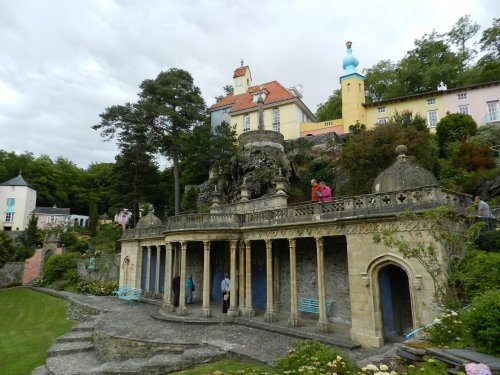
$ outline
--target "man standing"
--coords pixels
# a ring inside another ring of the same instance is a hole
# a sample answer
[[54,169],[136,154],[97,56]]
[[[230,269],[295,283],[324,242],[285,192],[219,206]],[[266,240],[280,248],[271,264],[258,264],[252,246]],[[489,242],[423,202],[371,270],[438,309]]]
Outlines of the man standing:
[[225,272],[224,277],[224,278],[221,283],[221,289],[223,296],[223,307],[222,311],[223,313],[227,313],[227,311],[230,305],[230,283],[229,274]]
[[477,216],[482,218],[485,223],[485,230],[493,230],[493,220],[491,211],[489,206],[486,202],[482,201],[480,196],[476,196],[475,198],[475,202],[477,205]]

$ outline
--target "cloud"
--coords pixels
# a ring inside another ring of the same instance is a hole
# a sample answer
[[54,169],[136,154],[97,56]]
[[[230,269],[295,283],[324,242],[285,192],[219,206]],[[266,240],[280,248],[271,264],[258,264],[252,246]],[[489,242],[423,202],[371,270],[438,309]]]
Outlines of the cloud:
[[471,14],[473,20],[488,28],[495,10],[493,2],[457,0],[442,2],[428,0],[412,3],[393,0],[383,2],[361,1],[344,4],[327,0],[289,1],[198,0],[194,1],[154,0],[145,1],[133,0],[114,1],[109,0],[68,1],[62,0],[0,0],[0,149],[18,152],[29,150],[37,155],[62,156],[84,167],[93,162],[112,162],[117,151],[113,143],[103,143],[98,132],[91,129],[106,107],[136,100],[141,80],[156,77],[159,72],[174,67],[188,70],[201,90],[208,106],[214,103],[214,97],[221,94],[223,85],[232,84],[232,74],[242,58],[251,66],[254,84],[277,80],[286,86],[302,83],[305,102],[313,112],[339,86],[338,78],[342,73],[341,64],[347,40],[353,40],[353,52],[360,60],[359,71],[385,59],[399,60],[413,45],[413,41],[435,28],[440,32],[447,32],[462,14]]

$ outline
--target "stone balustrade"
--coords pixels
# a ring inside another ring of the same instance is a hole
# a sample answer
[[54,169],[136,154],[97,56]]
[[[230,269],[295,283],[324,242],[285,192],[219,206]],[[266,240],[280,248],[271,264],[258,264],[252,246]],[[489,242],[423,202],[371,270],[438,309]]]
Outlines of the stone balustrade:
[[393,214],[408,211],[419,211],[440,206],[452,206],[457,208],[460,213],[465,213],[472,202],[471,196],[453,191],[437,186],[424,187],[388,193],[371,194],[349,197],[335,197],[332,202],[324,203],[309,203],[297,205],[288,205],[287,207],[271,209],[264,211],[240,213],[201,213],[180,215],[168,218],[165,225],[139,229],[129,229],[123,234],[123,239],[156,237],[167,231],[206,229],[218,229],[222,230],[285,224],[294,224],[318,221],[328,221],[343,220]]

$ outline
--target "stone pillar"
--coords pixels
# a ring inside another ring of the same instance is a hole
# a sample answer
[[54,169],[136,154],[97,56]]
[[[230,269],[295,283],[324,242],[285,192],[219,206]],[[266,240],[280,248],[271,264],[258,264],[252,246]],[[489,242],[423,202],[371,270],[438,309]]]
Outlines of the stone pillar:
[[239,313],[238,306],[238,300],[236,290],[236,284],[237,286],[236,277],[236,267],[237,249],[238,241],[232,240],[230,243],[230,281],[231,279],[230,286],[230,305],[228,311],[228,316],[233,317],[237,317]]
[[266,243],[266,290],[267,294],[266,303],[266,311],[264,317],[265,321],[270,322],[275,321],[274,302],[273,289],[273,269],[272,246],[272,240],[269,239],[265,241]]
[[247,240],[249,241],[245,241],[245,254],[246,258],[245,265],[246,268],[245,273],[246,282],[245,283],[245,316],[252,318],[255,316],[255,312],[252,306],[252,286],[251,282],[252,276],[252,272],[251,268],[252,264],[251,260],[252,258],[251,253],[252,255],[251,248],[251,241]]
[[166,245],[165,268],[165,272],[163,300],[163,307],[166,312],[173,312],[174,308],[172,298],[172,282],[173,278],[172,271],[172,243],[166,242],[165,247]]
[[290,265],[290,297],[291,295],[290,304],[290,311],[289,326],[294,327],[299,327],[299,317],[297,305],[298,298],[297,297],[297,281],[296,258],[296,242],[295,238],[289,239]]
[[150,285],[151,279],[150,281],[151,262],[151,246],[148,246],[147,249],[148,252],[147,257],[147,265],[146,274],[147,272],[146,279],[146,285],[144,293],[145,296],[149,296],[151,295],[150,290]]
[[245,258],[244,253],[245,251],[244,242],[240,240],[239,247],[239,255],[238,253],[239,267],[238,293],[239,301],[239,315],[242,316],[245,309]]
[[328,323],[326,311],[326,295],[324,275],[324,260],[323,241],[323,237],[316,237],[317,259],[317,266],[318,288],[319,312],[319,320],[317,325],[318,329],[322,332],[327,332],[328,328]]
[[180,261],[180,285],[179,308],[179,315],[187,315],[186,300],[186,266],[187,244],[186,240],[181,242]]
[[210,251],[211,241],[203,241],[204,247],[204,262],[203,285],[203,294],[202,311],[201,316],[206,317],[211,317],[212,315],[210,305]]
[[159,299],[160,295],[160,258],[161,258],[160,254],[161,250],[159,245],[157,245],[156,248],[156,265],[155,282],[155,286],[154,297]]

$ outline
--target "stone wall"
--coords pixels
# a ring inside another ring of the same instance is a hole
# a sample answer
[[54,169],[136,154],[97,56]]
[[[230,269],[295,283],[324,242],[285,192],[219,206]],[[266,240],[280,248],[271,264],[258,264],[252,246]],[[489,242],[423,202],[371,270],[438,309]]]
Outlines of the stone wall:
[[67,318],[72,320],[76,320],[80,322],[89,321],[93,320],[96,316],[101,314],[102,312],[99,310],[90,306],[85,305],[68,300],[67,311]]
[[119,276],[120,268],[120,255],[118,254],[106,261],[106,264],[104,259],[98,259],[96,263],[98,269],[89,271],[87,268],[88,264],[88,259],[81,259],[77,260],[77,268],[80,278],[87,280],[117,280]]
[[4,288],[9,286],[13,284],[21,284],[24,268],[24,262],[9,262],[4,265],[0,270],[0,288]]

